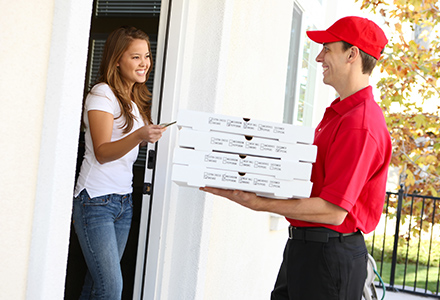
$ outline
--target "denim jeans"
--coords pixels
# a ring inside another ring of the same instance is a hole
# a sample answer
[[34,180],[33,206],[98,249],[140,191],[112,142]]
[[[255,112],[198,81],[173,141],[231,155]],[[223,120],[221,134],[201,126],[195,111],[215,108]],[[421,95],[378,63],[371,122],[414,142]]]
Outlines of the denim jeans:
[[75,229],[88,269],[80,299],[91,299],[120,300],[122,295],[122,289],[123,285],[121,268],[120,263],[127,241],[130,229],[133,211],[132,208],[132,198],[131,194],[122,195],[116,194],[112,194],[91,198],[85,189],[73,200],[73,220]]

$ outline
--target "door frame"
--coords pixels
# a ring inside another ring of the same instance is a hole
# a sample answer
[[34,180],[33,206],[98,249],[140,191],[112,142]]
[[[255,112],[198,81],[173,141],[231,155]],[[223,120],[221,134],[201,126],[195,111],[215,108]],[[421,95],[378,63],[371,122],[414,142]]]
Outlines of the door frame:
[[[156,163],[154,169],[145,169],[144,181],[153,183],[153,195],[144,195],[141,215],[133,299],[160,299],[161,289],[165,275],[164,256],[167,240],[167,228],[170,209],[170,200],[176,191],[172,186],[171,176],[172,158],[172,153],[176,143],[176,128],[175,125],[166,131],[160,141],[153,145],[148,145],[148,150],[154,150],[156,154]],[[157,41],[157,52],[155,60],[155,68],[152,107],[152,118],[156,123],[176,121],[178,107],[178,93],[180,85],[180,67],[178,63],[183,61],[178,57],[184,42],[180,34],[184,29],[184,20],[187,13],[187,1],[162,0]]]

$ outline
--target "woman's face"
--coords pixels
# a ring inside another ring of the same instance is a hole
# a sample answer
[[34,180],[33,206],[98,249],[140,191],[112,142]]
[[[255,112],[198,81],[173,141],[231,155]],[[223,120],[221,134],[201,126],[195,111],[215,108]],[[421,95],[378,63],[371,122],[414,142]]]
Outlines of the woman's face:
[[130,88],[136,83],[142,83],[146,81],[146,76],[149,69],[151,65],[150,54],[150,50],[147,41],[140,39],[133,40],[120,59],[117,65],[119,68],[121,76],[128,82]]

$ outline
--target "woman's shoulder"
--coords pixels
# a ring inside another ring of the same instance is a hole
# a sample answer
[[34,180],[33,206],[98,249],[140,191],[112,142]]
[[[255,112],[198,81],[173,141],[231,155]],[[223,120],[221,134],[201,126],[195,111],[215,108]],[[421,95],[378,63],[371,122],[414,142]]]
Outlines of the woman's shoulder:
[[106,96],[110,95],[114,96],[114,94],[112,90],[108,84],[106,83],[97,83],[99,84],[95,84],[90,91],[90,94],[95,95]]
[[119,105],[116,97],[108,84],[104,83],[99,83],[94,85],[86,98],[85,106],[86,110],[95,109],[102,109],[106,111],[114,111],[118,109]]
[[88,95],[88,98],[102,98],[100,97],[106,98],[112,101],[113,102],[117,102],[117,99],[114,93],[108,84],[104,83],[99,83],[95,85],[94,85],[90,91]]

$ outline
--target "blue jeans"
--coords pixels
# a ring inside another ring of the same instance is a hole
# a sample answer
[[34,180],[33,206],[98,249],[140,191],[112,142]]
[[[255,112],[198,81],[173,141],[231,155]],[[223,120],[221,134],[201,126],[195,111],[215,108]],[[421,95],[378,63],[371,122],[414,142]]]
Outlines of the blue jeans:
[[130,229],[133,211],[132,206],[132,198],[131,194],[122,195],[116,194],[112,194],[91,198],[85,189],[73,200],[73,220],[76,233],[86,262],[88,267],[88,272],[84,284],[80,299],[90,299],[121,300],[123,283],[120,263],[127,241]]

